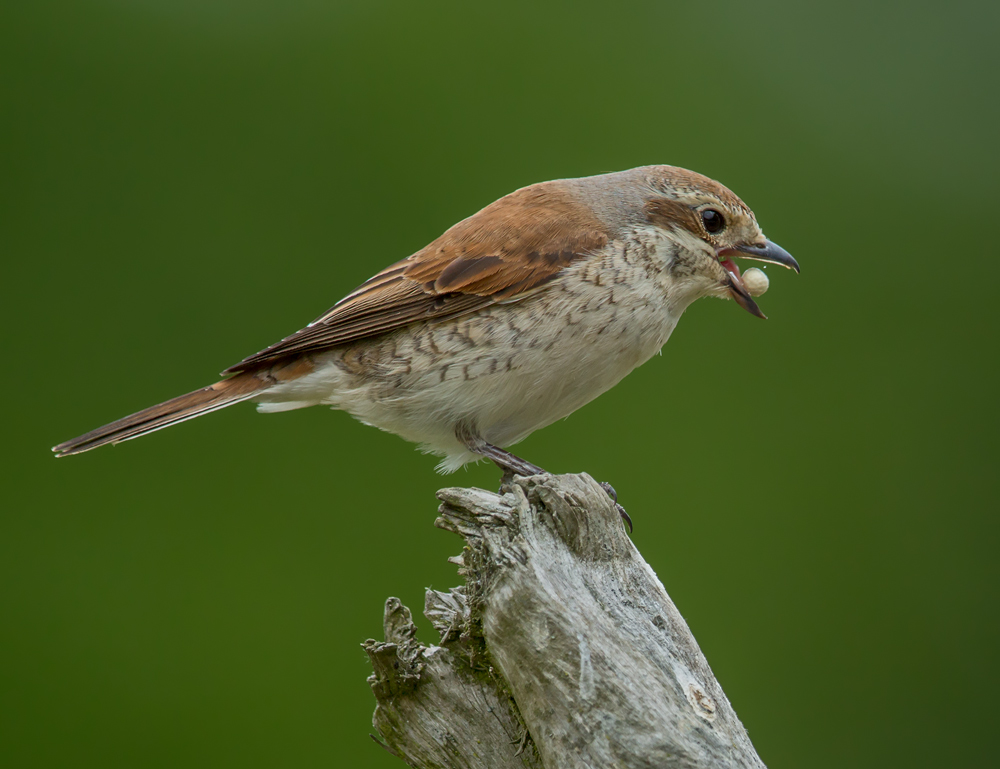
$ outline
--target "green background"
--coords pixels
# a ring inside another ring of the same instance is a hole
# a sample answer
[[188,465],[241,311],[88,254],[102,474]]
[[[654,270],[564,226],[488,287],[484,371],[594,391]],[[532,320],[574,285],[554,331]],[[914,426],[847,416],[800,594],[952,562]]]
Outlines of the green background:
[[2,259],[4,498],[0,529],[0,764],[6,767],[238,767],[403,766],[368,739],[373,703],[361,641],[381,633],[382,602],[391,594],[421,608],[423,587],[459,584],[449,557],[461,542],[432,526],[440,485],[497,486],[498,471],[483,464],[443,480],[412,446],[323,408],[262,417],[245,405],[134,442],[56,462],[47,447],[143,407],[210,382],[217,371],[302,326],[364,279],[502,194],[534,181],[670,162],[720,179],[753,207],[767,234],[799,258],[803,274],[772,270],[763,323],[729,303],[705,300],[690,309],[664,352],[596,402],[521,444],[519,453],[553,471],[582,471],[613,482],[636,523],[634,540],[678,604],[768,766],[984,766],[997,763],[997,405],[997,3],[453,3],[220,0],[34,0],[4,3],[0,12],[0,251]]

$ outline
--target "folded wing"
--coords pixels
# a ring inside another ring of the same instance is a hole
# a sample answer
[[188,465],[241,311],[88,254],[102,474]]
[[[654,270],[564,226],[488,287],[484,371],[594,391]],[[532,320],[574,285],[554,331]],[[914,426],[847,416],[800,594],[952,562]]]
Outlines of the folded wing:
[[393,331],[416,322],[444,320],[468,314],[498,302],[514,301],[547,284],[572,262],[600,251],[609,241],[602,223],[573,201],[559,181],[530,186],[504,197],[458,224],[422,250],[378,273],[302,330],[227,369],[223,374],[234,374],[286,357],[318,352]]

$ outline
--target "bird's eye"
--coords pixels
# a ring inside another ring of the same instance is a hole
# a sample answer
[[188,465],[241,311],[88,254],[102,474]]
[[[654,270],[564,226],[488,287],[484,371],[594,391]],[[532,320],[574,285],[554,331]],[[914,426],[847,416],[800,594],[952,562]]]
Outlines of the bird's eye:
[[720,232],[725,227],[726,223],[724,216],[719,211],[712,209],[705,209],[701,214],[703,224],[707,232],[713,234]]

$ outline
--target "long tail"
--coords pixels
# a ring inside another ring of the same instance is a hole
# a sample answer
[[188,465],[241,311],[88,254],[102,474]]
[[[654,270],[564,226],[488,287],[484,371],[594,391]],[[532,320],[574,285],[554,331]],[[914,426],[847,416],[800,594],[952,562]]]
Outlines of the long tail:
[[76,438],[53,447],[53,452],[59,457],[81,453],[106,444],[113,444],[132,439],[181,422],[209,413],[250,398],[269,385],[249,372],[245,372],[138,412],[96,429]]

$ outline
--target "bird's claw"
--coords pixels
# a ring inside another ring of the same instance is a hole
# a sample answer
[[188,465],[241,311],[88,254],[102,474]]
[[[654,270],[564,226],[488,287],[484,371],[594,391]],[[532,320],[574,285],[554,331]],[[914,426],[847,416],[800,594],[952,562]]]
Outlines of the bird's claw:
[[633,530],[633,525],[630,517],[623,507],[616,502],[614,503],[619,514],[628,527],[630,535],[632,534]]
[[618,502],[617,492],[611,484],[606,482],[600,482],[599,485],[609,496],[622,519],[626,524],[630,534],[633,532],[633,525],[630,517],[623,507]]

